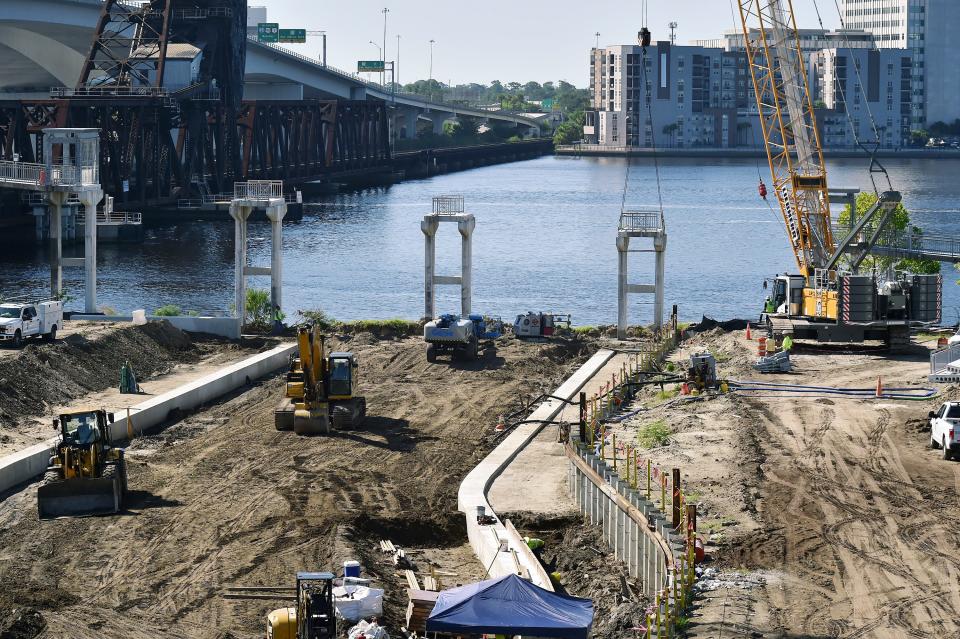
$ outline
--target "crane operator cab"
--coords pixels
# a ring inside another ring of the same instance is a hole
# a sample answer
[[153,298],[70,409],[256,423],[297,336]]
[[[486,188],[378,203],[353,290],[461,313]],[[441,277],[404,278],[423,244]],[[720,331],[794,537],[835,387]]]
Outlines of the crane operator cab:
[[776,275],[773,280],[770,298],[772,302],[773,314],[791,316],[801,315],[803,300],[803,290],[806,285],[805,277],[798,275]]

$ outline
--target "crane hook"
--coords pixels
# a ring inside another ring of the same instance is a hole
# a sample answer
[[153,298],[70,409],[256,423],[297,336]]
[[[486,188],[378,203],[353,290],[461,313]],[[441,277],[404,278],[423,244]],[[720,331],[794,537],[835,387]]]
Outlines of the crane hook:
[[760,196],[765,200],[766,200],[767,196],[767,189],[761,178],[759,183],[758,190]]

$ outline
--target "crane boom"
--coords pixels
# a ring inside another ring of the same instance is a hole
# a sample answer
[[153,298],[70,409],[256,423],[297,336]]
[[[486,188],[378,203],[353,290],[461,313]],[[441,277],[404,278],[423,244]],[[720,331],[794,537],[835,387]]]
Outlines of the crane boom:
[[791,0],[738,0],[746,53],[754,88],[764,141],[773,181],[773,190],[778,200],[799,271],[811,283],[816,271],[826,266],[835,250],[833,239],[823,155],[810,95],[802,52]]

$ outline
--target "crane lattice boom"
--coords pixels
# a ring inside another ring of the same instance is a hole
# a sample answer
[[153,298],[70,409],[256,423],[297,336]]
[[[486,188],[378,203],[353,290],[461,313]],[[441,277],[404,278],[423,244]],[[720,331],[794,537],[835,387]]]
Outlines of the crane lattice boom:
[[773,188],[778,200],[800,273],[811,280],[816,270],[827,264],[834,249],[825,170],[822,151],[807,80],[805,66],[791,0],[738,0],[747,58],[753,82],[762,131],[773,181]]

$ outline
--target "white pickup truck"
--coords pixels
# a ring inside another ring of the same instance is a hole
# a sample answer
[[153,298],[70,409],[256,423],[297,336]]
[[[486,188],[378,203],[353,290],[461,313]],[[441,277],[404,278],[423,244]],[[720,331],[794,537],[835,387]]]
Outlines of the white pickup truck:
[[942,448],[943,459],[960,458],[960,402],[945,402],[938,410],[929,412],[930,424],[930,448]]
[[0,342],[10,342],[15,347],[20,347],[25,339],[31,337],[42,337],[46,340],[53,341],[56,337],[57,329],[63,325],[63,303],[59,301],[48,301],[37,304],[13,303],[6,303],[0,304]]

